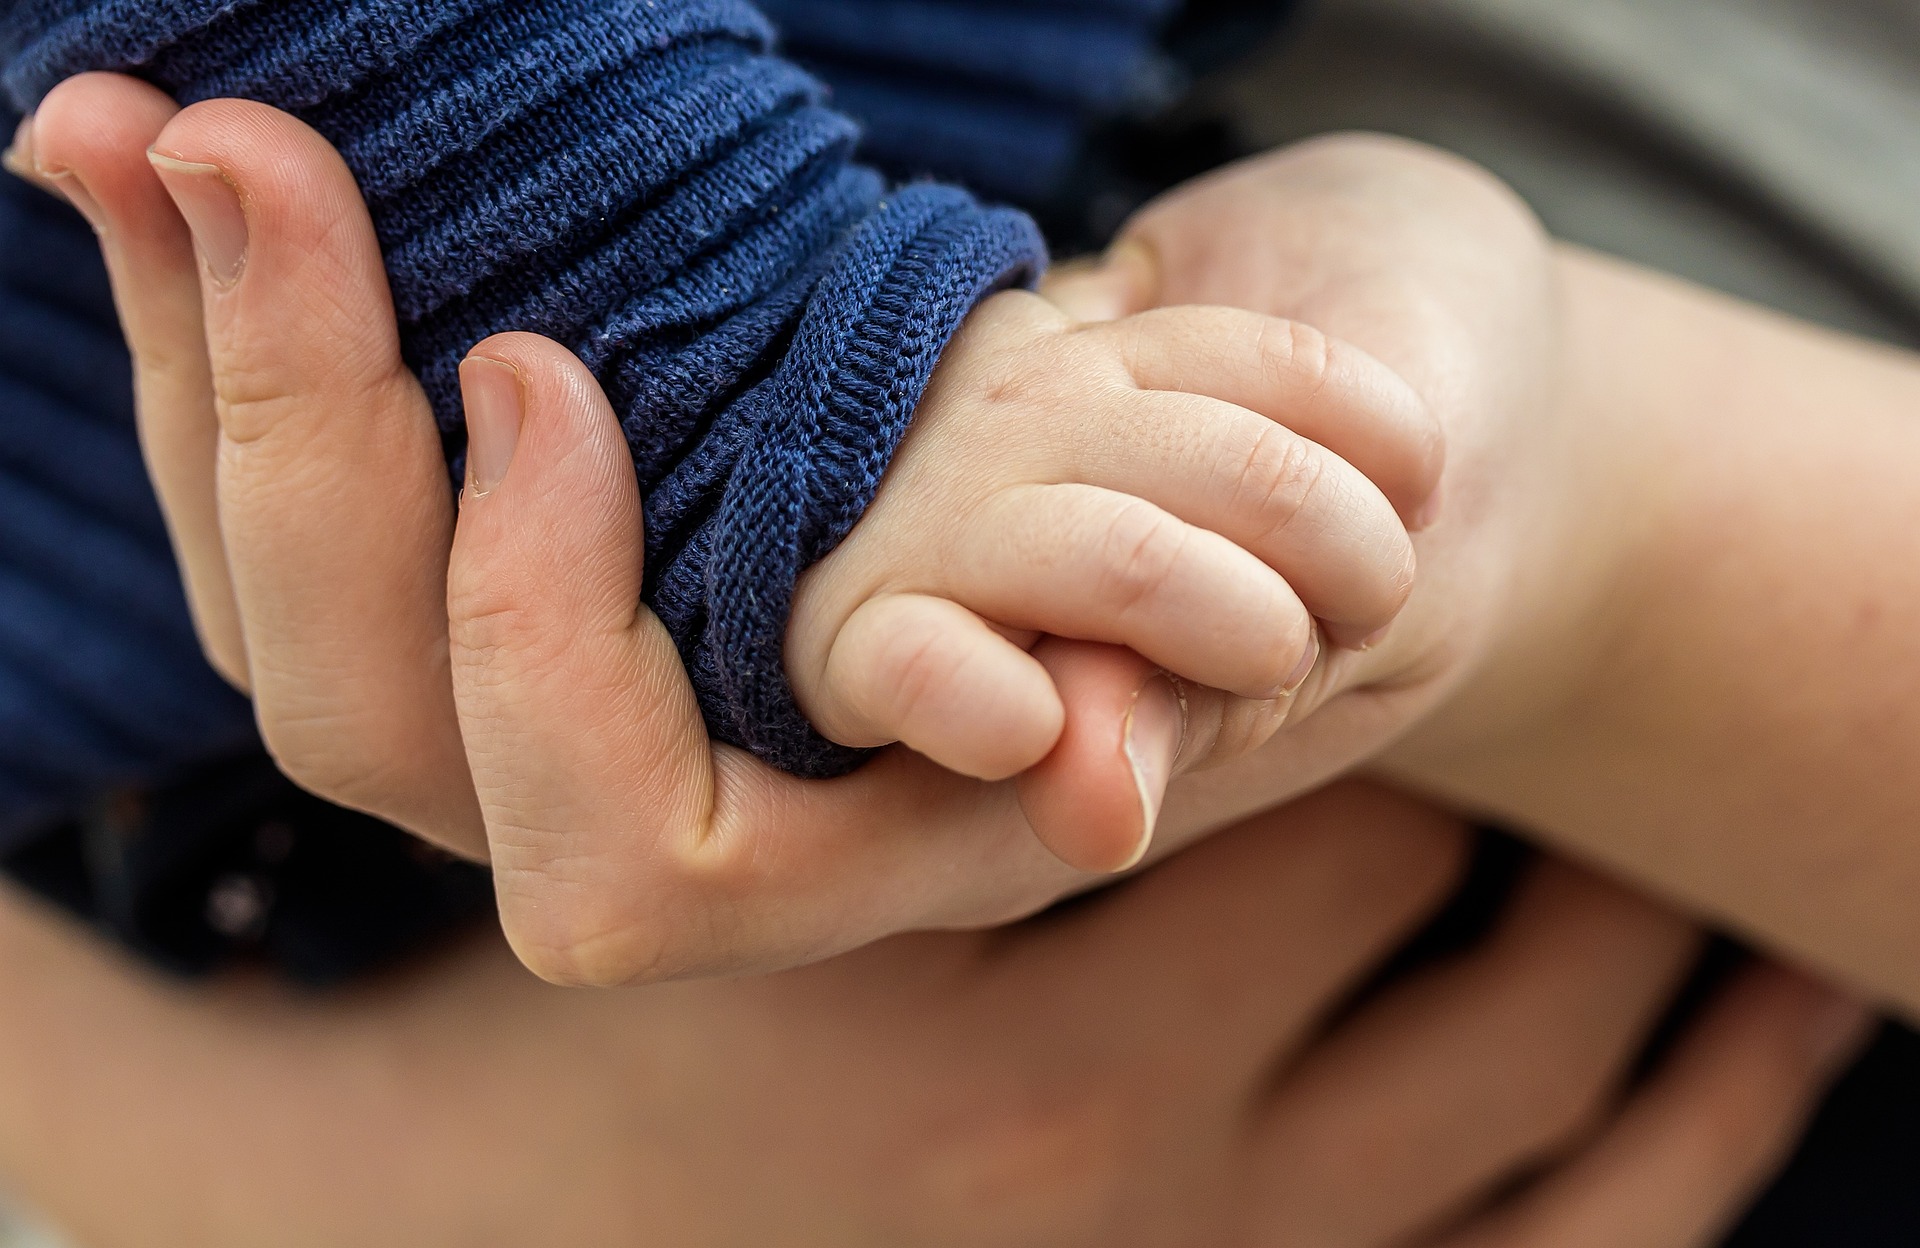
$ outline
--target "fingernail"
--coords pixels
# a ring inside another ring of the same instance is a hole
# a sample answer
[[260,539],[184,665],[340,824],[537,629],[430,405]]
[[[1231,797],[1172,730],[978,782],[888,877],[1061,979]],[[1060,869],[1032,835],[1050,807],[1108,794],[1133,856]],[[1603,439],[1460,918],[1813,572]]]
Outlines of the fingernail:
[[524,413],[524,394],[520,372],[510,364],[485,357],[471,356],[462,363],[460,373],[468,430],[468,466],[469,488],[474,497],[483,497],[493,491],[505,476],[516,450]]
[[1133,269],[1136,276],[1144,281],[1152,278],[1158,265],[1158,258],[1153,249],[1137,237],[1126,237],[1113,244],[1101,259],[1102,267],[1118,270]]
[[150,150],[147,156],[188,225],[202,259],[217,289],[232,288],[243,276],[248,256],[249,226],[238,188],[218,165],[185,161]]
[[98,202],[72,171],[42,171],[42,175],[82,216],[97,235],[104,235],[106,228],[106,217]]
[[1164,673],[1155,673],[1138,691],[1125,721],[1123,743],[1142,806],[1143,824],[1140,842],[1122,870],[1138,865],[1148,851],[1185,733],[1186,704],[1179,690]]
[[0,160],[7,170],[24,181],[54,193],[64,199],[82,215],[97,235],[105,232],[105,216],[92,194],[70,170],[50,168],[42,164],[37,153],[34,137],[34,119],[30,115],[20,122],[11,145]]
[[1311,631],[1308,647],[1299,663],[1289,677],[1281,692],[1281,696],[1290,696],[1297,693],[1311,675],[1320,658],[1322,647],[1318,627]]
[[0,161],[7,171],[24,180],[34,181],[38,172],[33,153],[33,117],[29,115],[21,120],[17,127],[13,140]]

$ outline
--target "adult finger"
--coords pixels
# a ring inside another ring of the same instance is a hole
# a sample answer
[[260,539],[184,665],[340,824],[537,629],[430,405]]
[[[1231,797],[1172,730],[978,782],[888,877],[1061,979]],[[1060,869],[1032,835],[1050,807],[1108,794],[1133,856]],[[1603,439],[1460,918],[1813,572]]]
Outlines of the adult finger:
[[1167,1060],[1209,1064],[1242,1094],[1250,1077],[1267,1069],[1276,1050],[1292,1048],[1449,895],[1465,862],[1466,830],[1459,820],[1414,800],[1363,784],[1346,782],[1246,821],[1062,916],[1050,929],[1009,934],[1010,973],[1075,984],[1077,994],[1109,1011],[1085,1020],[1112,1043]]
[[1501,1207],[1437,1242],[1441,1248],[1711,1248],[1786,1158],[1828,1085],[1851,1060],[1871,1031],[1870,1013],[1857,1002],[1794,971],[1762,964],[1745,970],[1690,1030],[1651,1081],[1634,1095],[1615,1122],[1584,1151]]
[[189,232],[145,155],[179,108],[160,90],[129,77],[91,73],[67,81],[50,93],[23,131],[23,145],[44,177],[87,215],[100,235],[124,332],[131,350],[142,446],[170,534],[202,645],[215,669],[242,690],[248,682],[245,648],[219,524],[215,482],[218,434],[198,275]]
[[263,736],[290,776],[332,800],[372,812],[463,852],[479,853],[482,831],[458,733],[446,657],[444,576],[453,505],[439,438],[423,393],[403,362],[378,243],[353,178],[325,139],[294,119],[258,104],[220,101],[191,107],[168,124],[154,145],[151,162],[195,238],[220,431],[218,481],[220,515]]
[[1082,258],[1057,265],[1046,275],[1038,292],[1073,319],[1085,323],[1105,323],[1146,311],[1159,303],[1161,279],[1156,255],[1143,240],[1121,239],[1103,256]]
[[448,600],[455,684],[472,773],[483,804],[504,925],[520,956],[542,976],[566,983],[619,984],[688,974],[776,967],[821,958],[904,928],[988,924],[1032,911],[1082,880],[1034,843],[1010,786],[969,782],[895,749],[844,780],[813,784],[779,774],[736,749],[711,748],[692,688],[665,626],[641,604],[642,509],[625,439],[603,393],[582,364],[557,344],[527,335],[504,335],[479,345],[465,366],[472,472],[453,547]]
[[1545,862],[1525,884],[1506,919],[1484,947],[1388,992],[1342,1026],[1284,1079],[1264,1114],[1256,1146],[1250,1216],[1253,1242],[1365,1246],[1391,1243],[1467,1207],[1574,1140],[1601,1113],[1688,969],[1700,939],[1693,926],[1609,884],[1561,864]]
[[1110,872],[1135,867],[1149,850],[1166,793],[1188,739],[1190,716],[1186,692],[1158,669],[1126,648],[1055,638],[1042,638],[1031,654],[1052,680],[1064,711],[1061,734],[1047,757],[1014,779],[1022,810],[1039,840],[1064,862],[1085,871]]

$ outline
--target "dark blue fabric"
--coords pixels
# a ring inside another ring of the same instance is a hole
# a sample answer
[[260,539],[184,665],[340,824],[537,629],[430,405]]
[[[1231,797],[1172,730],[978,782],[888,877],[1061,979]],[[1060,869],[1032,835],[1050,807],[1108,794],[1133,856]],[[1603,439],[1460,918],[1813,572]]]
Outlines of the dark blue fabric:
[[1089,126],[1164,102],[1176,75],[1155,44],[1155,35],[1179,6],[1179,0],[762,0],[762,7],[780,29],[785,50],[833,86],[835,106],[858,118],[867,131],[861,155],[894,173],[952,178],[984,193],[1027,203],[1045,203],[1065,188]]
[[[840,774],[863,757],[820,739],[797,711],[779,655],[796,577],[840,541],[866,507],[950,335],[985,293],[1036,276],[1045,250],[1031,221],[947,187],[919,183],[890,192],[879,175],[852,162],[857,132],[810,75],[770,54],[771,26],[743,0],[62,0],[15,0],[0,23],[7,91],[24,108],[73,71],[102,68],[136,71],[185,101],[239,95],[292,110],[336,143],[364,186],[385,253],[409,359],[427,386],[456,467],[464,454],[456,365],[475,340],[506,328],[547,333],[577,350],[602,379],[623,420],[647,500],[648,600],[673,631],[714,734],[801,775]],[[0,644],[31,645],[46,603],[12,594],[0,612]],[[152,724],[131,696],[94,714],[136,754]],[[103,644],[85,662],[133,676],[141,664]]]

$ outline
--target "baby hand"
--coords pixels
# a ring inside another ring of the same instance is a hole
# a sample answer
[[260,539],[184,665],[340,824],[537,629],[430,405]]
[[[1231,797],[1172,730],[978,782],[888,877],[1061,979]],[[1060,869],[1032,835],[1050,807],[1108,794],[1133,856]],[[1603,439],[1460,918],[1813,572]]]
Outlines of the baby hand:
[[[1169,308],[1102,325],[1078,325],[1041,298],[1010,292],[983,304],[950,347],[873,505],[846,541],[802,580],[786,644],[787,669],[802,708],[825,737],[856,748],[902,742],[953,771],[980,779],[1002,780],[1041,763],[1059,742],[1066,719],[1052,680],[1026,649],[1042,634],[1124,645],[1186,681],[1281,707],[1313,671],[1323,644],[1362,649],[1394,620],[1413,587],[1414,557],[1409,531],[1428,517],[1444,458],[1441,428],[1414,389],[1369,355],[1299,324],[1226,308]],[[1125,844],[1084,862],[1085,848],[1062,855],[1084,870],[1127,866],[1143,846]]]

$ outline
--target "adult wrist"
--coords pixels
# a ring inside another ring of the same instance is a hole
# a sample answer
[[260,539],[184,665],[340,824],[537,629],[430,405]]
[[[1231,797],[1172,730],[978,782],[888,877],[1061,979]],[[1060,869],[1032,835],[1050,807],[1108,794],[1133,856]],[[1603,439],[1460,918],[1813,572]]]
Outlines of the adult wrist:
[[1617,263],[1562,245],[1551,259],[1559,326],[1551,370],[1527,462],[1509,463],[1508,565],[1492,605],[1492,629],[1465,662],[1452,691],[1384,761],[1389,773],[1479,807],[1505,811],[1545,758],[1577,738],[1595,698],[1605,697],[1610,662],[1629,644],[1651,583],[1646,577],[1675,506],[1670,456],[1659,454],[1661,409],[1648,397],[1654,383],[1634,342],[1639,277]]

